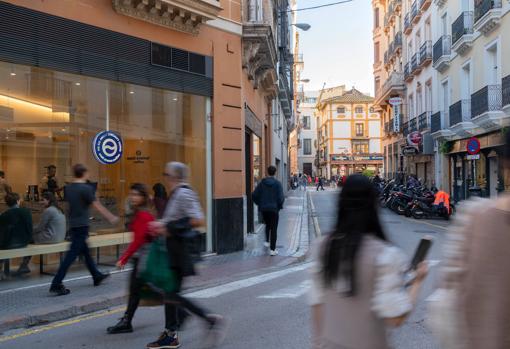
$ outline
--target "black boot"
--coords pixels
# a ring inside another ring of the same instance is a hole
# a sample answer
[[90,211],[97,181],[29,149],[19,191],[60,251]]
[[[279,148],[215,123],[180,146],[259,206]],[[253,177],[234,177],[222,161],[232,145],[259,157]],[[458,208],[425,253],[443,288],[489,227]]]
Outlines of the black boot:
[[108,327],[107,330],[108,334],[112,334],[129,333],[133,332],[133,328],[130,321],[129,322],[127,316],[123,316],[117,324],[111,327]]

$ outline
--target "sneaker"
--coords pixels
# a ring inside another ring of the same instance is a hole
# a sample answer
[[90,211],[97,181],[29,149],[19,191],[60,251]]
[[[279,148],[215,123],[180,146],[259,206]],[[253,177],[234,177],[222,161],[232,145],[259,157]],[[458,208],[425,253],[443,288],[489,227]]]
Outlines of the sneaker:
[[95,277],[94,276],[93,282],[94,286],[99,286],[104,280],[110,276],[110,274],[100,274],[99,276]]
[[147,344],[146,348],[149,349],[168,349],[179,348],[180,344],[178,338],[177,333],[175,333],[171,334],[169,331],[165,330],[160,336],[157,341]]
[[270,243],[268,242],[264,242],[264,247],[269,248],[270,247]]
[[110,334],[130,333],[133,332],[133,328],[131,324],[126,317],[127,316],[122,317],[119,322],[115,325],[107,328],[107,333]]
[[270,252],[270,256],[274,256],[278,255],[278,250],[274,249],[276,250],[271,250]]
[[207,317],[209,324],[207,330],[205,347],[215,347],[220,345],[225,339],[227,332],[229,324],[229,320],[222,316],[214,314],[208,314]]
[[52,285],[50,288],[49,292],[54,294],[57,296],[59,296],[68,295],[71,291],[68,289],[62,284],[58,285]]

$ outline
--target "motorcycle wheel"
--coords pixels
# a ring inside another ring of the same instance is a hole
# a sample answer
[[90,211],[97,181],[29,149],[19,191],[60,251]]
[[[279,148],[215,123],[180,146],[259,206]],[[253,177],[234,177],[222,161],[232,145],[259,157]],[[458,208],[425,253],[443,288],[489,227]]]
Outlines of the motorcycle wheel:
[[398,202],[397,204],[396,200],[392,200],[389,204],[389,208],[393,211],[397,213],[397,208]]
[[400,203],[399,202],[396,206],[396,212],[400,215],[404,215],[406,213],[407,205]]
[[385,208],[386,206],[386,200],[388,200],[384,197],[380,197],[379,202],[381,208]]
[[420,219],[424,217],[424,213],[422,209],[418,208],[413,208],[411,212],[412,217],[416,219]]
[[410,217],[412,216],[412,210],[406,207],[405,212],[405,216],[409,218]]

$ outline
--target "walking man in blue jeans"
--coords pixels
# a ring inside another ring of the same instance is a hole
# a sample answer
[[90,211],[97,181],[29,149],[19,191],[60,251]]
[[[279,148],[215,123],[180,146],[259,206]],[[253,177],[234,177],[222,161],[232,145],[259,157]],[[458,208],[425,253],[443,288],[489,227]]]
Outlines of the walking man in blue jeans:
[[279,211],[283,208],[284,198],[283,188],[280,182],[274,178],[277,170],[275,166],[269,166],[267,170],[268,176],[259,183],[252,195],[253,200],[262,213],[265,224],[266,237],[265,246],[270,248],[270,255],[274,256],[278,254],[276,247],[278,220],[279,222]]
[[65,197],[69,205],[69,223],[71,239],[71,246],[60,266],[58,271],[53,280],[49,292],[59,296],[69,294],[70,290],[65,287],[62,282],[69,268],[79,255],[83,255],[88,269],[93,278],[94,286],[99,286],[103,280],[107,278],[110,274],[104,274],[99,271],[90,255],[89,248],[86,241],[88,237],[89,229],[89,210],[91,205],[112,224],[116,224],[120,219],[111,213],[96,199],[94,189],[87,183],[88,177],[88,170],[83,164],[77,164],[73,166],[74,181],[65,187]]

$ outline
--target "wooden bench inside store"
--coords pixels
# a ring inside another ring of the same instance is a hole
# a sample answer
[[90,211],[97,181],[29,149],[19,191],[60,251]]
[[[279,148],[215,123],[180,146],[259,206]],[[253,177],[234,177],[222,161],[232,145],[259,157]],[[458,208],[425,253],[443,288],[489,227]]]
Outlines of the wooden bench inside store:
[[[61,243],[49,244],[30,244],[24,248],[4,250],[0,250],[0,259],[4,259],[7,260],[5,267],[7,274],[9,271],[9,260],[11,259],[29,256],[40,256],[39,263],[40,274],[49,274],[44,269],[43,255],[58,253],[60,254],[60,259],[62,259],[63,255],[69,248],[70,242],[66,241]],[[132,233],[128,232],[116,233],[112,233],[108,230],[97,231],[91,234],[88,239],[89,248],[96,248],[96,260],[99,265],[100,263],[100,248],[115,246],[116,248],[116,257],[119,258],[121,245],[129,244],[132,240]]]

